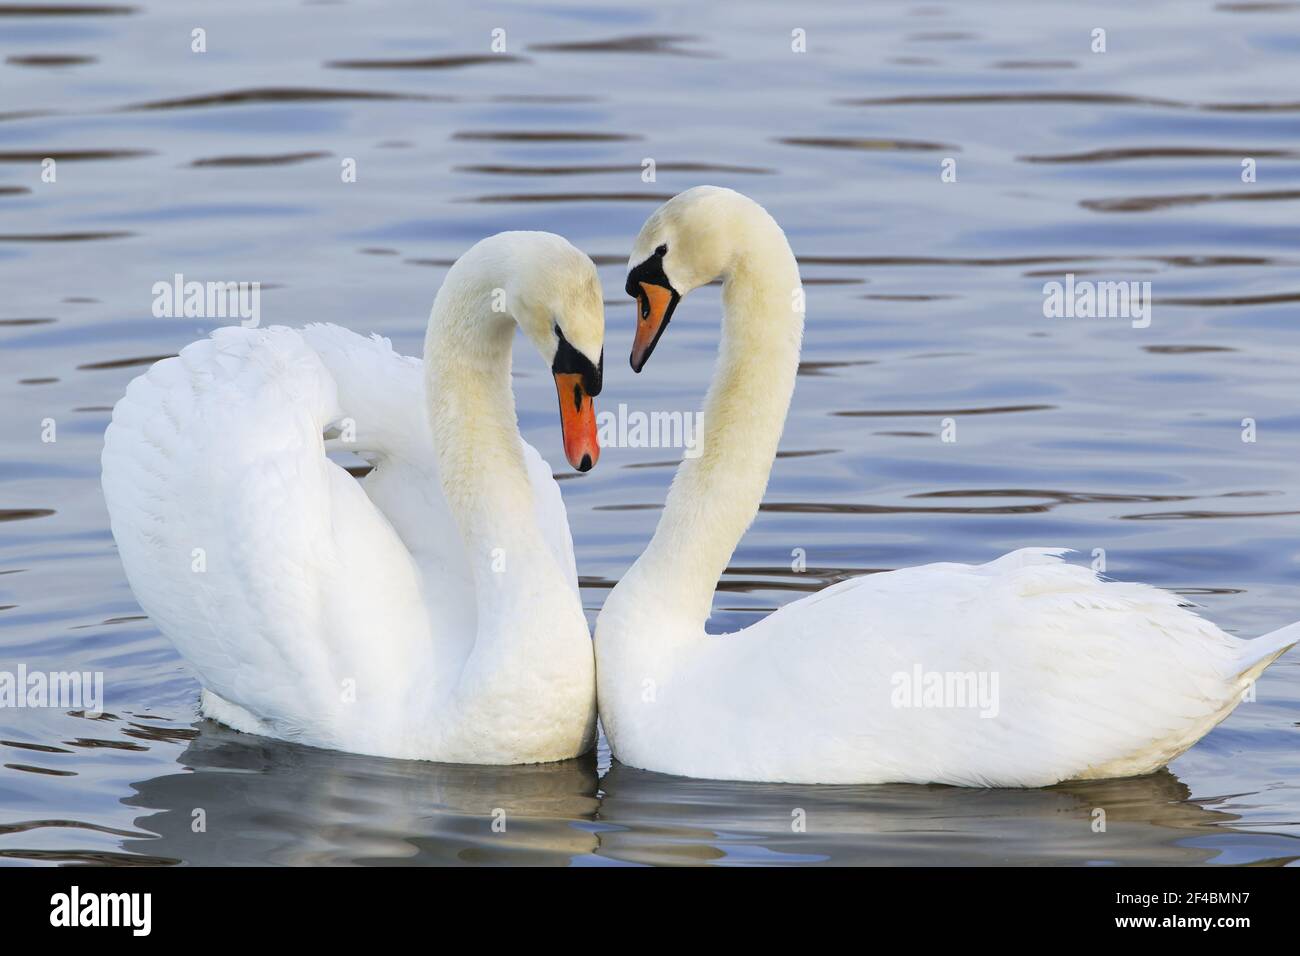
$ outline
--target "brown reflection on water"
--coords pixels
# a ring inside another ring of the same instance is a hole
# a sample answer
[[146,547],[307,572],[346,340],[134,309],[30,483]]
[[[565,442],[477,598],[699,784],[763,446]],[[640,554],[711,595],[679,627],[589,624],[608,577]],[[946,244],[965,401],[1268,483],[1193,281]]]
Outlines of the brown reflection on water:
[[490,63],[530,63],[529,58],[503,53],[501,54],[476,54],[390,59],[356,59],[331,61],[325,64],[328,68],[360,70],[434,70],[453,69]]
[[1196,520],[1230,518],[1240,519],[1247,518],[1260,518],[1283,517],[1300,515],[1300,510],[1284,511],[1249,511],[1233,512],[1201,510],[1157,512],[1115,516],[1123,520]]
[[136,6],[104,4],[30,4],[2,3],[0,7],[0,17],[101,16],[117,16],[137,13],[140,9]]
[[[643,168],[638,165],[599,164],[534,166],[503,164],[479,164],[454,167],[456,171],[494,175],[519,176],[571,176],[613,174],[630,174],[639,175]],[[684,162],[663,162],[657,164],[656,169],[661,172],[683,172],[745,174],[773,174],[774,170],[765,168],[720,164]]]
[[1264,190],[1235,193],[1207,193],[1153,196],[1140,196],[1100,199],[1085,199],[1080,201],[1081,207],[1100,212],[1143,212],[1155,210],[1218,203],[1288,201],[1300,199],[1300,190]]
[[1300,292],[1281,292],[1254,295],[1176,297],[1156,298],[1154,303],[1166,305],[1209,307],[1221,307],[1262,305],[1300,301]]
[[430,101],[447,98],[430,95],[372,91],[295,87],[263,87],[149,101],[124,107],[123,111],[142,111],[173,110],[273,103],[310,102],[380,101]]
[[1300,101],[1261,101],[1196,103],[1164,98],[1125,94],[1088,92],[1048,91],[1030,92],[998,92],[951,94],[927,94],[861,98],[839,100],[840,105],[855,106],[1040,104],[1059,104],[1141,106],[1183,110],[1198,110],[1210,112],[1300,112]]
[[5,62],[11,65],[42,68],[59,68],[73,66],[84,65],[97,62],[98,57],[70,54],[34,54],[30,55],[10,55],[6,57]]
[[774,141],[787,145],[869,151],[925,152],[938,151],[959,152],[961,147],[951,144],[911,140],[885,139],[872,139],[848,137],[782,137]]
[[45,159],[53,159],[58,162],[72,162],[114,160],[139,158],[156,155],[155,151],[144,149],[84,149],[78,150],[56,149],[54,150],[0,150],[0,163],[40,163]]
[[248,167],[293,165],[311,160],[331,157],[332,153],[321,151],[304,151],[290,153],[255,155],[236,155],[211,157],[195,159],[189,165],[193,167]]
[[1017,405],[940,409],[877,409],[832,411],[832,415],[843,417],[931,417],[989,415],[1053,410],[1058,406],[1047,404],[1022,404]]
[[827,360],[815,361],[806,359],[800,361],[797,371],[798,375],[821,377],[834,370],[850,368],[875,364],[874,360]]
[[1238,160],[1243,156],[1274,158],[1300,158],[1300,152],[1291,149],[1249,148],[1242,150],[1207,147],[1179,146],[1153,146],[1149,147],[1122,147],[1099,149],[1084,152],[1046,155],[1028,155],[1018,156],[1016,161],[1043,164],[1086,164],[1143,160],[1149,159],[1220,158]]
[[0,242],[27,243],[90,242],[134,237],[134,232],[119,230],[107,230],[103,231],[84,231],[37,233],[12,233],[0,234]]
[[157,362],[167,358],[175,357],[175,353],[134,357],[79,364],[77,370],[99,370],[129,368],[144,366],[150,366]]
[[1178,345],[1169,344],[1165,345],[1148,345],[1142,346],[1143,350],[1153,354],[1201,354],[1219,352],[1237,352],[1237,349],[1226,346],[1196,345]]
[[682,49],[679,44],[701,41],[699,37],[675,34],[645,34],[610,38],[601,40],[536,43],[529,45],[528,49],[537,52],[601,53],[645,54],[700,57],[710,55],[701,51]]
[[619,133],[564,130],[489,130],[468,131],[463,130],[453,133],[452,138],[457,140],[494,142],[619,142],[637,140],[643,138],[638,135]]
[[494,194],[473,197],[462,201],[467,202],[493,204],[547,203],[606,202],[660,203],[672,198],[672,194],[631,192],[572,192],[574,193]]
[[27,520],[51,516],[56,513],[53,509],[31,508],[20,508],[16,509],[0,509],[0,522]]

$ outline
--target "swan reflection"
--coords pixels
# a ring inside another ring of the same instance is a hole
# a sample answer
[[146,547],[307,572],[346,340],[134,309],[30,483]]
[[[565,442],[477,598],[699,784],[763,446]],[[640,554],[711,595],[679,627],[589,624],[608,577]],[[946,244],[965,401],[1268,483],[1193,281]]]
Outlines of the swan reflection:
[[208,720],[180,757],[178,771],[136,784],[127,804],[150,812],[135,819],[138,828],[157,834],[157,839],[126,841],[128,850],[200,865],[320,865],[339,864],[430,865],[506,863],[561,865],[598,848],[592,824],[598,808],[595,755],[549,764],[498,767],[392,760],[311,748],[236,732]]
[[244,734],[204,721],[171,772],[137,783],[126,804],[141,811],[135,826],[157,837],[124,839],[122,849],[155,862],[224,865],[668,864],[672,865],[817,864],[915,865],[1106,864],[1182,865],[1215,862],[1222,841],[1267,840],[1270,835],[1235,828],[1239,815],[1191,800],[1189,788],[1168,770],[1140,778],[1066,784],[1039,790],[981,790],[935,786],[809,786],[693,780],[640,771],[614,762],[600,777],[596,755],[552,764],[494,767],[400,761],[320,750]]
[[821,786],[724,782],[670,777],[615,764],[602,779],[601,821],[618,828],[602,834],[601,855],[619,860],[654,864],[824,862],[844,865],[1205,864],[1218,854],[1193,840],[1211,828],[1220,833],[1239,816],[1209,809],[1190,799],[1189,789],[1168,769],[1144,777],[1062,784],[1048,789],[977,789],[917,785]]

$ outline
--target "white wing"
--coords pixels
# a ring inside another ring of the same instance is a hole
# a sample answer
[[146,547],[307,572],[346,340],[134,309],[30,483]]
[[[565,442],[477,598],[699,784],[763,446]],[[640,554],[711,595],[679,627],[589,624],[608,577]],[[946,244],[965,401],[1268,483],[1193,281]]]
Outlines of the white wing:
[[[1100,581],[1089,569],[1060,563],[1052,550],[1018,551],[985,565],[936,564],[853,579],[786,606],[746,630],[697,644],[660,691],[649,734],[633,743],[652,759],[648,769],[738,779],[817,782],[938,782],[968,785],[1041,786],[1076,777],[1118,776],[1155,770],[1192,744],[1234,708],[1248,682],[1300,632],[1243,643],[1179,605],[1177,596],[1147,585]],[[708,734],[688,733],[688,726],[712,728]]]
[[[324,746],[374,751],[374,740],[413,720],[453,681],[474,633],[472,594],[457,530],[442,498],[429,434],[421,362],[395,354],[386,340],[367,339],[333,326],[314,326],[304,330],[224,328],[134,380],[117,406],[105,438],[103,484],[114,533],[129,581],[141,605],[197,672],[205,688],[256,716],[270,733]],[[323,432],[355,426],[356,448],[377,467],[361,484],[325,455]],[[563,506],[548,469],[536,496],[544,524],[573,565]]]

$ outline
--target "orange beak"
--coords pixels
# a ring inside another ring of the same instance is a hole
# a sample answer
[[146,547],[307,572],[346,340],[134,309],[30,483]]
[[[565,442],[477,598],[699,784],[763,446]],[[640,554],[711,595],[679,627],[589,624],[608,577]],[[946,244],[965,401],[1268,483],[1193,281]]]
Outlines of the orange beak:
[[600,453],[593,400],[584,387],[582,373],[556,372],[554,376],[559,402],[565,452],[568,462],[579,472],[589,471],[598,461]]
[[630,361],[633,370],[639,373],[650,356],[667,326],[679,297],[676,291],[671,288],[640,280],[637,284],[641,290],[637,293],[638,318]]

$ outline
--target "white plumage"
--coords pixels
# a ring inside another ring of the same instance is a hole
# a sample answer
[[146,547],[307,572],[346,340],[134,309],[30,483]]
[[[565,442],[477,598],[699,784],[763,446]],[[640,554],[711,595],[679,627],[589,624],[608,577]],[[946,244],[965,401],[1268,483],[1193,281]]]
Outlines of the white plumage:
[[[395,354],[388,341],[321,324],[300,330],[223,328],[133,380],[114,412],[103,451],[103,488],[124,567],[141,606],[197,673],[204,689],[203,713],[239,729],[326,747],[386,756],[491,763],[554,760],[580,753],[591,744],[595,711],[590,640],[580,607],[571,540],[559,489],[542,457],[519,436],[509,393],[510,338],[486,328],[498,319],[464,308],[466,295],[508,285],[495,271],[503,236],[476,245],[451,271],[431,315],[428,356],[460,373],[428,373],[420,360]],[[448,418],[442,390],[483,397],[474,415],[456,407],[448,444],[468,443],[477,459],[476,488],[450,488],[440,475],[467,450],[435,446],[432,418]],[[548,256],[584,289],[595,274],[589,260],[558,237],[526,240],[543,234],[513,235],[509,256]],[[501,382],[484,386],[473,357],[438,361],[446,343],[477,331],[500,345],[484,354]],[[332,447],[355,451],[376,467],[360,483],[326,455],[326,433]],[[464,512],[490,511],[509,532],[486,542],[471,515],[461,529],[447,492]],[[601,320],[598,286],[594,303],[577,296],[566,309],[576,326]],[[524,604],[537,623],[513,627]],[[506,556],[504,570],[491,565],[497,550]],[[591,348],[589,331],[568,333]]]
[[671,654],[638,653],[633,664],[615,661],[602,643],[598,660],[602,714],[616,757],[635,766],[695,777],[811,783],[932,782],[972,786],[1043,786],[1069,779],[1116,777],[1153,772],[1193,744],[1236,706],[1252,679],[1300,637],[1300,624],[1250,642],[1234,638],[1179,605],[1176,595],[1145,585],[1102,581],[1087,568],[1062,563],[1048,549],[1025,549],[984,565],[936,564],[855,578],[794,602],[736,634],[701,638],[647,606],[642,616],[620,601],[599,620],[599,641],[618,631]]
[[705,778],[808,783],[938,783],[974,786],[1045,786],[1069,779],[1127,776],[1155,771],[1190,746],[1233,710],[1251,681],[1300,637],[1300,623],[1249,642],[1235,639],[1181,605],[1175,595],[1146,585],[1102,581],[1089,569],[1062,563],[1059,549],[1022,549],[983,565],[935,564],[855,578],[795,602],[738,633],[710,637],[704,630],[716,581],[759,506],[794,386],[802,326],[797,265],[780,228],[757,204],[729,190],[700,187],[670,200],[644,226],[630,261],[633,267],[661,248],[665,276],[679,294],[724,276],[723,340],[717,370],[706,400],[702,454],[680,465],[653,541],[608,597],[597,623],[598,688],[602,722],[618,760],[644,769]]

